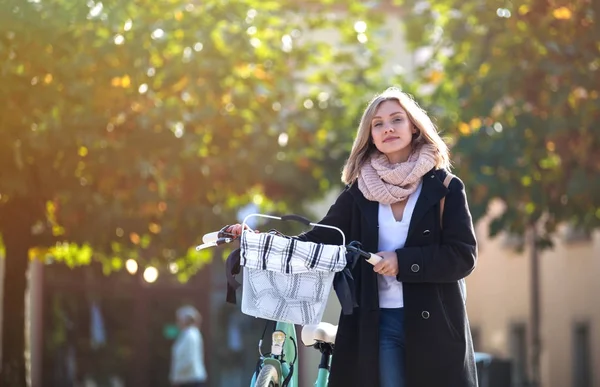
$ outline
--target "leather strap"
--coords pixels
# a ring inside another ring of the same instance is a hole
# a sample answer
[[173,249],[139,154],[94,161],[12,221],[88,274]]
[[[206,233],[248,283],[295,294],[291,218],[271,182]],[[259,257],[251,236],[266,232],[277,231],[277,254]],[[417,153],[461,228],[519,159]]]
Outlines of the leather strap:
[[[443,228],[443,217],[445,201],[445,195],[440,201],[440,227]],[[443,182],[443,185],[447,188],[448,188],[450,183],[455,176],[453,174],[449,173],[448,173]]]

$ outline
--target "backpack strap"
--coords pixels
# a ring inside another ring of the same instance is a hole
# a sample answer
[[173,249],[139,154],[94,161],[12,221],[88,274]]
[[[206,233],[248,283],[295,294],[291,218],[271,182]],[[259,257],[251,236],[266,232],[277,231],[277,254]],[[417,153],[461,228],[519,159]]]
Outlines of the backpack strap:
[[[440,201],[440,228],[443,228],[442,223],[443,225],[443,217],[445,201],[445,195]],[[455,176],[448,172],[443,182],[443,185],[447,188],[448,188],[450,183]]]

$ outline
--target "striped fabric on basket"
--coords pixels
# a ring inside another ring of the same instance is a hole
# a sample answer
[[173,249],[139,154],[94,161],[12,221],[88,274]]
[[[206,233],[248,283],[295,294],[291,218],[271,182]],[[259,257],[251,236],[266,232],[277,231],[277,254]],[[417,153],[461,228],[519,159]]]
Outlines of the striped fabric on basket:
[[346,250],[345,246],[330,245],[307,242],[268,233],[257,233],[246,231],[242,234],[241,243],[241,265],[256,270],[266,270],[288,274],[297,274],[316,271],[329,272],[340,272],[346,267]]

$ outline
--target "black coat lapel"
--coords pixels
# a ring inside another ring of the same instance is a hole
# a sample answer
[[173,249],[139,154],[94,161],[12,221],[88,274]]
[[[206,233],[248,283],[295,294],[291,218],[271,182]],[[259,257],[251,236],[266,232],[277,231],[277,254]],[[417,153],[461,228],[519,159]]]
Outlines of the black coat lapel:
[[449,191],[443,184],[440,178],[438,178],[433,170],[423,176],[423,186],[413,212],[409,228],[408,238],[413,231],[415,225],[420,221],[430,208],[440,202],[440,201]]
[[378,219],[379,203],[366,199],[362,193],[359,189],[357,183],[354,183],[350,189],[350,193],[354,196],[356,202],[365,218],[367,222],[368,227],[376,230],[378,227]]

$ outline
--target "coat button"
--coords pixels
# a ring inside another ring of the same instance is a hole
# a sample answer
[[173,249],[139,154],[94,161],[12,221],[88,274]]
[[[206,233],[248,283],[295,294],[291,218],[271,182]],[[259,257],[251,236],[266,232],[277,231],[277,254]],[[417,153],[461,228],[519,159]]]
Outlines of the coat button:
[[432,174],[431,176],[430,174],[430,178],[434,178],[436,176]]
[[430,315],[431,314],[427,311],[422,311],[421,315],[423,319],[429,319]]
[[420,270],[420,266],[417,264],[412,264],[411,267],[411,271],[415,273],[416,273]]
[[426,236],[430,235],[431,231],[430,233],[430,230],[424,230],[423,233],[424,236]]

